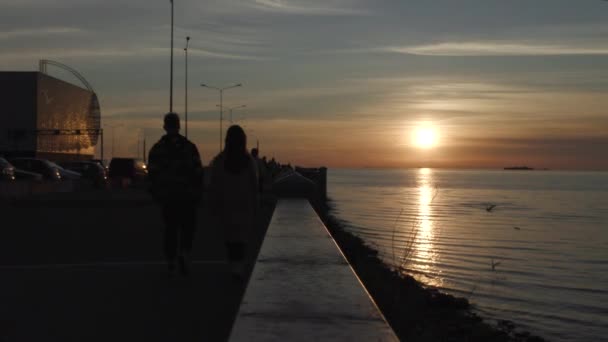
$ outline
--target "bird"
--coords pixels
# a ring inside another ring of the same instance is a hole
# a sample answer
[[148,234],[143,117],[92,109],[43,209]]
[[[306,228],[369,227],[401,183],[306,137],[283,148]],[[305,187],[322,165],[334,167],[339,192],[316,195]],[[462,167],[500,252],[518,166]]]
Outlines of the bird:
[[493,204],[491,204],[487,206],[486,209],[487,212],[491,212],[497,205]]
[[501,261],[494,262],[494,259],[491,259],[491,267],[492,271],[495,271],[495,267],[501,264]]
[[516,230],[521,230],[521,228],[517,226],[512,227]]

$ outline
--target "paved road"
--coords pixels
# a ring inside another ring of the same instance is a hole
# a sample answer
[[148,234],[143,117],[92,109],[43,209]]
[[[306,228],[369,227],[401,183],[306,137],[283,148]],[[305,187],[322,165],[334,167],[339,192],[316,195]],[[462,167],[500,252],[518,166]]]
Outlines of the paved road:
[[[189,278],[168,278],[162,256],[162,225],[158,209],[142,191],[117,191],[102,193],[57,194],[11,204],[0,204],[0,341],[222,341],[227,339],[244,290],[244,285],[235,283],[228,273],[221,231],[212,225],[203,208],[194,247],[192,273]],[[254,253],[258,250],[274,206],[266,204],[262,221],[257,229]]]

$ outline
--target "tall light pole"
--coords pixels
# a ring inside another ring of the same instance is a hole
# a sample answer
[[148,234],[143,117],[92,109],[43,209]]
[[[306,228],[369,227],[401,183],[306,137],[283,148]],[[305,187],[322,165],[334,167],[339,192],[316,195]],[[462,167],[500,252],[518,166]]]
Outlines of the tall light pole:
[[[233,121],[233,110],[234,110],[247,107],[247,105],[239,105],[241,106],[237,106],[228,108],[230,115],[230,122],[232,125]],[[217,105],[217,107],[220,107],[220,105]]]
[[185,137],[188,138],[188,51],[190,36],[186,37],[186,47],[184,48],[185,56]]
[[223,94],[224,90],[227,90],[233,88],[240,87],[243,85],[240,83],[234,85],[222,88],[212,86],[205,84],[201,84],[201,87],[204,87],[212,89],[219,91],[220,97],[220,136],[219,138],[220,154],[222,150],[223,130]]
[[173,112],[173,61],[174,39],[174,1],[170,0],[171,6],[171,38],[170,59],[170,112]]

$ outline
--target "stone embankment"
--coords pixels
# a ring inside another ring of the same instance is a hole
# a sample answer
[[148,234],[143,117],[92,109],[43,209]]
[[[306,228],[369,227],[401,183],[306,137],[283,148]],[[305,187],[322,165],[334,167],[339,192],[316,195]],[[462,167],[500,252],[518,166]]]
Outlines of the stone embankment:
[[475,313],[472,306],[467,299],[455,297],[423,285],[410,276],[393,270],[381,261],[376,251],[365,244],[363,240],[344,229],[346,224],[331,214],[331,201],[316,201],[314,207],[334,238],[398,336],[403,341],[474,341],[485,342],[489,341],[508,342],[538,342],[546,341],[542,338],[516,328],[515,324],[504,319],[496,324],[491,324]]

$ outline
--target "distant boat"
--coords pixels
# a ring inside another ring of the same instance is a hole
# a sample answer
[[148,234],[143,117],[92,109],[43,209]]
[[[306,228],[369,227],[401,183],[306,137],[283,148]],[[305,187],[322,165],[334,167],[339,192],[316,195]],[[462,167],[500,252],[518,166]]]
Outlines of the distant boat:
[[514,166],[512,167],[504,167],[504,170],[534,170],[534,168],[532,168],[525,166]]

